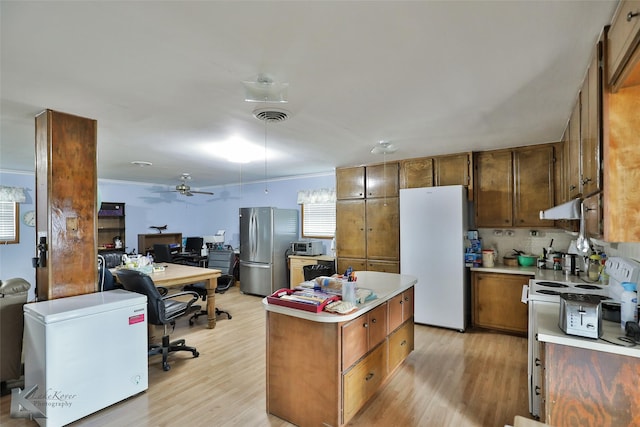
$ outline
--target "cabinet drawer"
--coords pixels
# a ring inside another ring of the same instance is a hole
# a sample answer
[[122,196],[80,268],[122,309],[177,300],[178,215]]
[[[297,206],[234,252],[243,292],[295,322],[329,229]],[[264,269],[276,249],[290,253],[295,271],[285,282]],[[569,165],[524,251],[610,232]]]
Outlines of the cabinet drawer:
[[347,423],[357,412],[363,405],[378,389],[386,376],[385,361],[386,358],[387,342],[385,341],[344,375],[343,388],[343,423]]
[[368,350],[368,327],[369,327],[367,315],[365,314],[351,321],[343,326],[342,337],[342,369],[345,370],[365,354]]
[[409,321],[389,337],[389,365],[388,372],[392,372],[414,349],[414,325],[413,321]]

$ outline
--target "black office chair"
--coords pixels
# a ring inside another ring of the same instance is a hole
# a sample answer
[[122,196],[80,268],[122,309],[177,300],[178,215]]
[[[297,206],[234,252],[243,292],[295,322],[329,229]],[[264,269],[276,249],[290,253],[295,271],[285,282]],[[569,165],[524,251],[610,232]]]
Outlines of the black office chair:
[[[217,284],[215,292],[222,294],[230,288],[235,285],[235,279],[233,275],[233,267],[235,260],[235,255],[233,251],[227,250],[213,250],[208,252],[208,268],[221,270],[222,274],[217,280]],[[185,291],[193,291],[198,293],[204,302],[207,297],[207,291],[204,283],[197,283],[183,287]],[[189,320],[191,326],[194,322],[199,316],[208,314],[206,309],[193,314]],[[216,316],[225,315],[230,319],[233,319],[229,312],[220,309],[216,306],[215,311]]]
[[169,263],[173,262],[171,252],[170,246],[167,244],[153,244],[154,252],[154,262],[169,262]]
[[[172,342],[169,341],[168,325],[174,326],[176,319],[201,308],[199,305],[192,305],[197,301],[199,296],[196,292],[185,291],[163,296],[158,291],[150,276],[135,270],[122,269],[118,273],[118,280],[126,290],[142,294],[147,296],[147,310],[148,322],[155,325],[160,325],[164,327],[164,331],[161,345],[153,345],[149,347],[149,356],[162,353],[162,366],[164,371],[171,370],[167,360],[169,352],[188,351],[192,353],[194,358],[200,355],[195,347],[187,346],[184,339],[177,340]],[[186,295],[192,295],[191,299],[187,303],[173,298]]]

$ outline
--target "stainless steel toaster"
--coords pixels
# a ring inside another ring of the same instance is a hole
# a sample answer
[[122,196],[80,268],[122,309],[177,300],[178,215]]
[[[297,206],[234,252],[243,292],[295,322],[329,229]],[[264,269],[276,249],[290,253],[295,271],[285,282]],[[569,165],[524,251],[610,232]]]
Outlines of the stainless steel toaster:
[[597,339],[602,335],[602,323],[601,300],[600,296],[572,293],[561,293],[560,298],[559,328],[567,334]]

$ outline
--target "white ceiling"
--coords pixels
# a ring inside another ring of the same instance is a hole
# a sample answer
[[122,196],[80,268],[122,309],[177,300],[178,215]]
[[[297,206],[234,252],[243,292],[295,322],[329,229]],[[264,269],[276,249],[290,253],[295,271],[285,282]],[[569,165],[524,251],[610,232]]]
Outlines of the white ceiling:
[[[609,23],[617,2],[605,1],[282,1],[101,1],[63,2],[1,1],[0,138],[0,170],[34,171],[34,115],[47,108],[98,120],[98,178],[175,185],[183,171],[193,174],[193,188],[333,171],[335,167],[383,161],[369,150],[381,140],[392,141],[399,149],[386,160],[559,141],[575,100],[594,45],[603,26]],[[239,165],[216,157],[215,143],[237,137],[256,144],[255,154],[264,154],[265,124],[252,116],[253,109],[264,105],[245,102],[242,81],[254,79],[262,72],[289,84],[289,103],[276,105],[291,112],[289,120],[267,125],[268,160]],[[154,166],[143,169],[130,164],[134,160],[151,161]]]

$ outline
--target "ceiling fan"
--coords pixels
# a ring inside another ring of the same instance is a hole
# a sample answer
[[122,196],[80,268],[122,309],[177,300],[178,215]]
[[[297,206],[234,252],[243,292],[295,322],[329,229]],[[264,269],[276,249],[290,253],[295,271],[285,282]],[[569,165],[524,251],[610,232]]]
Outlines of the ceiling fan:
[[175,190],[170,190],[173,192],[178,192],[182,195],[188,196],[192,196],[195,194],[199,194],[214,195],[214,192],[197,191],[191,190],[190,186],[185,183],[192,179],[191,175],[187,173],[183,173],[180,178],[182,182],[175,187]]

